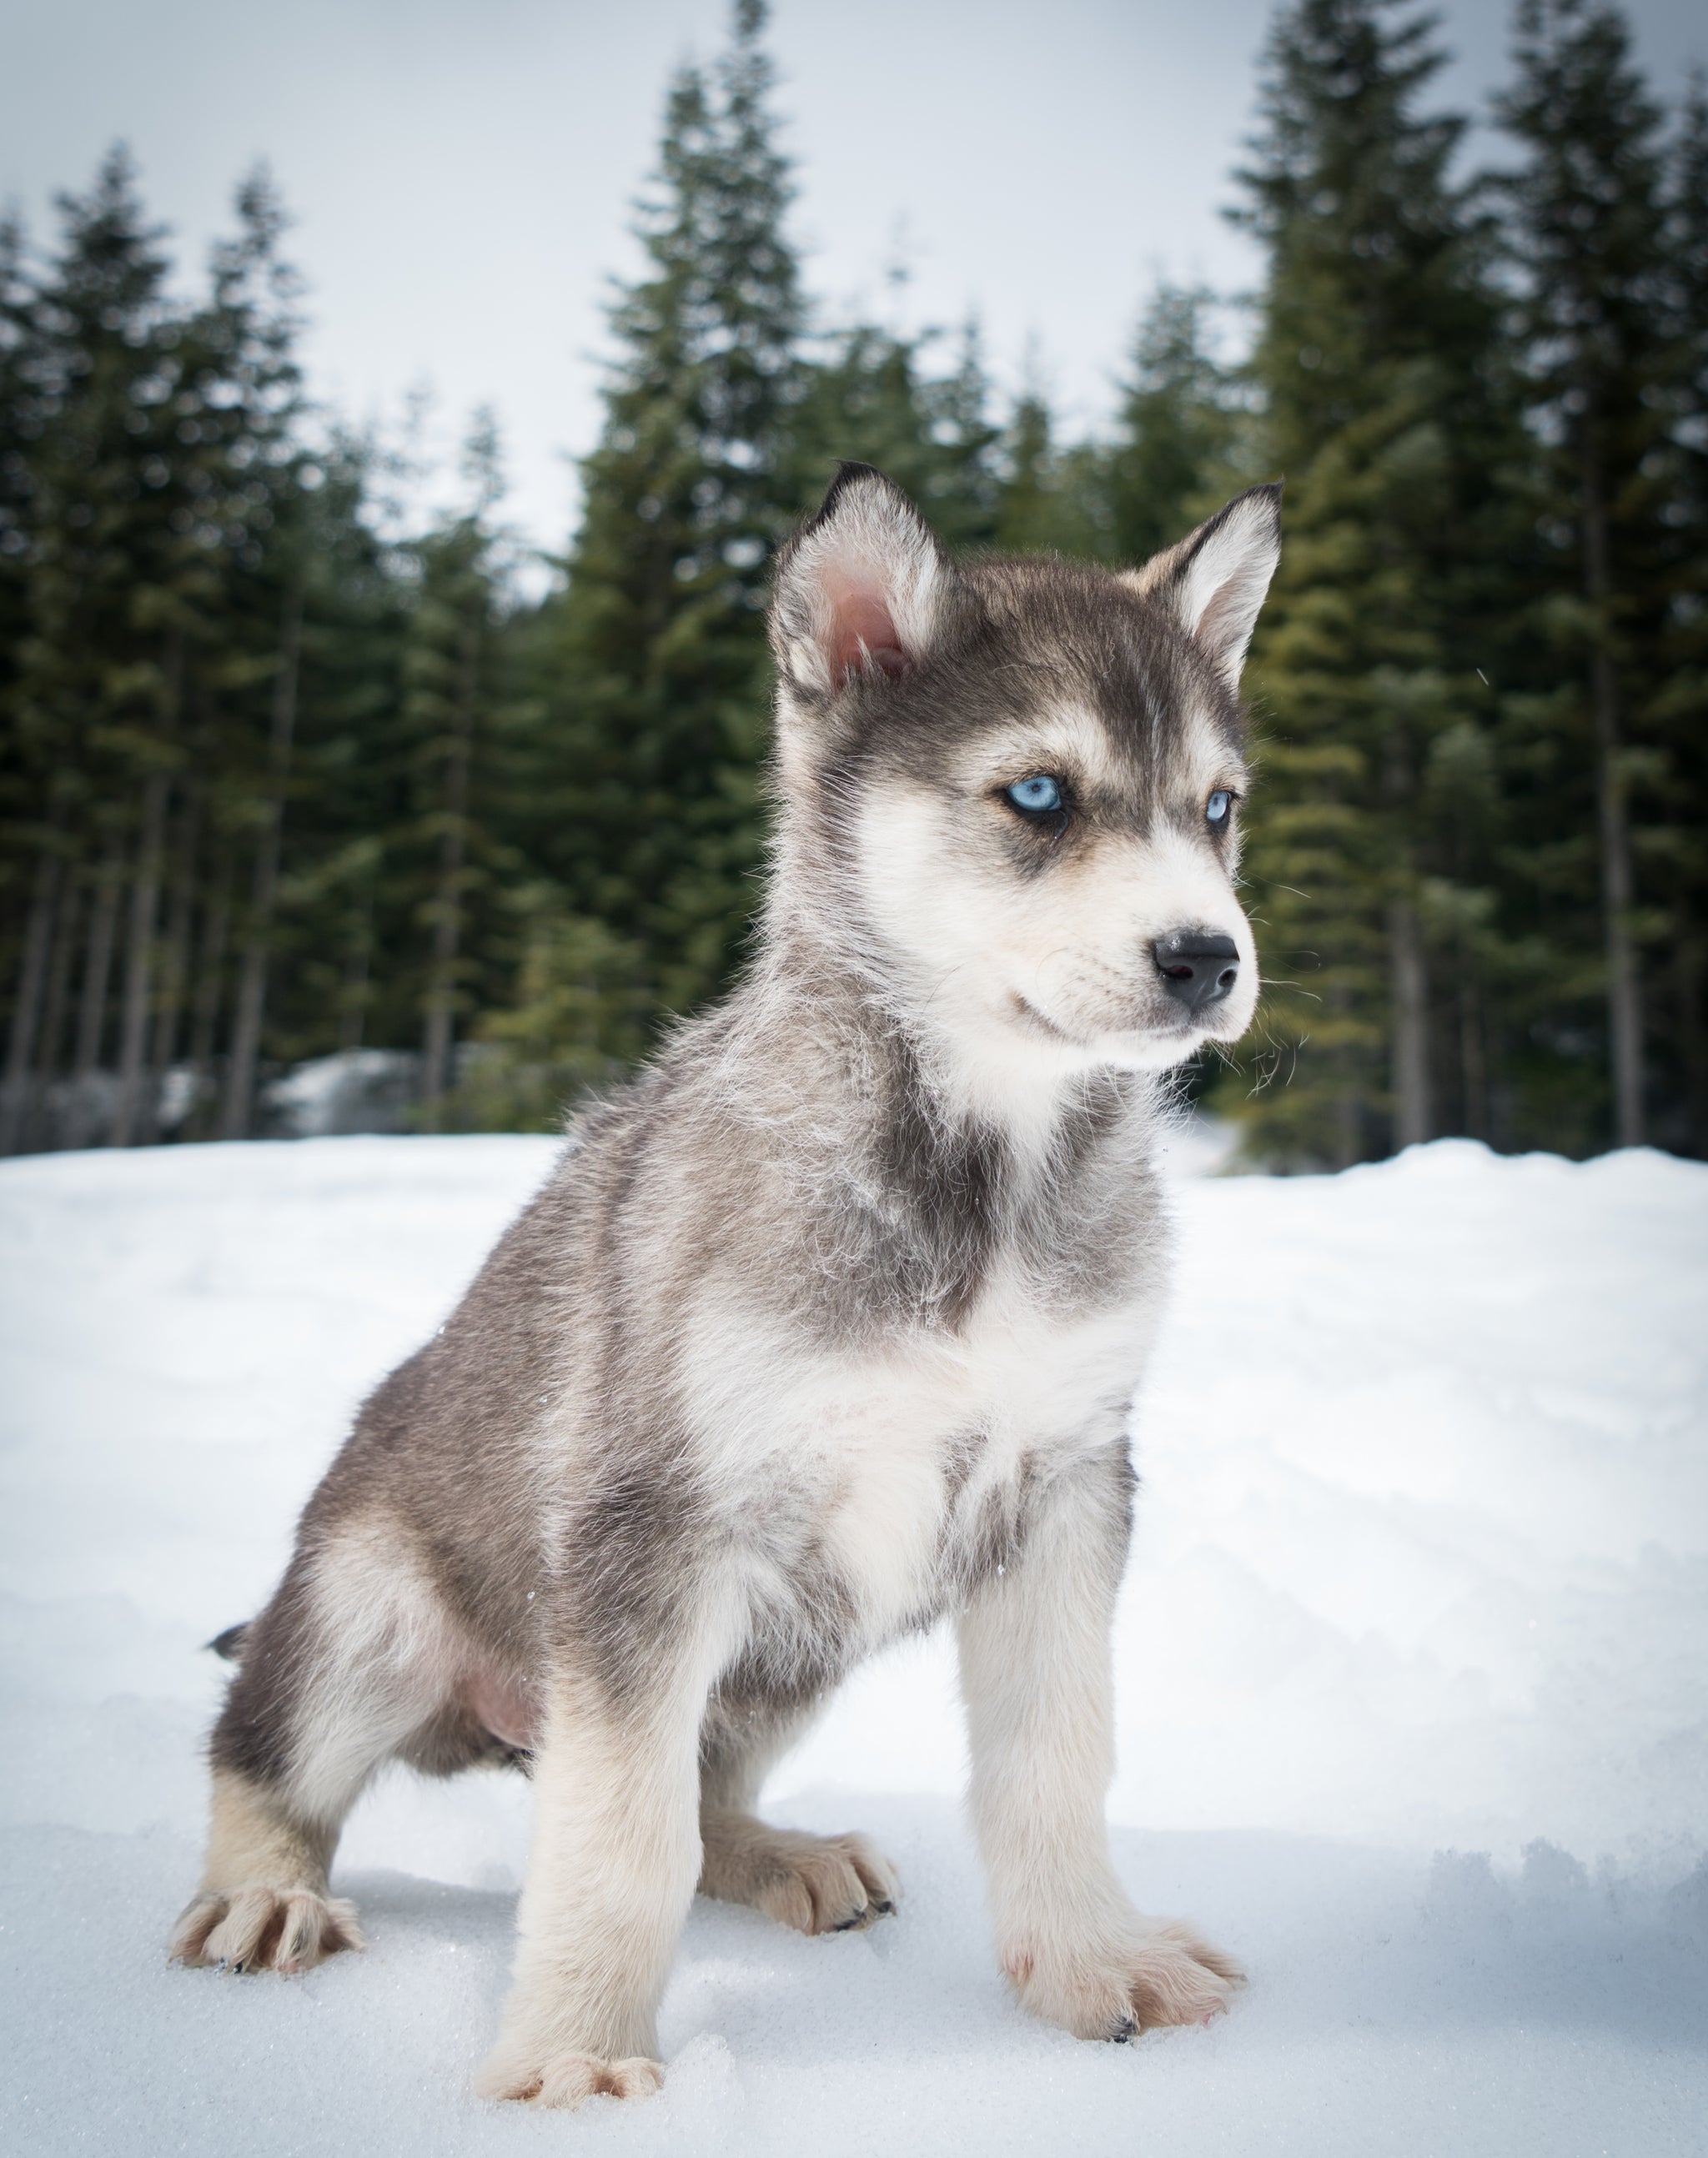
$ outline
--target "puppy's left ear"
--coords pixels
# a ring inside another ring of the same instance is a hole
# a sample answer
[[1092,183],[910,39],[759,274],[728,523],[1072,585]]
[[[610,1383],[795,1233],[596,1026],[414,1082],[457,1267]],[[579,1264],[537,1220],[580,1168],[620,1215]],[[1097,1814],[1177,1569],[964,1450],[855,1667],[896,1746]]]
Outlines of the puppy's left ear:
[[1236,497],[1180,542],[1155,556],[1140,569],[1122,573],[1122,581],[1142,593],[1162,599],[1233,690],[1237,689],[1246,648],[1279,558],[1282,487],[1278,483],[1257,486]]

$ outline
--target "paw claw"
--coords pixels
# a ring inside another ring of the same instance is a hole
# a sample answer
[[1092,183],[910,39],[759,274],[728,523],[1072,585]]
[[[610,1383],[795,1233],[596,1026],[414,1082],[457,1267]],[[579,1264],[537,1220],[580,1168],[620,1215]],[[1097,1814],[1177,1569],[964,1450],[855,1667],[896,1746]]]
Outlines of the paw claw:
[[825,1837],[771,1828],[748,1816],[725,1816],[710,1820],[705,1825],[701,1892],[724,1900],[747,1903],[797,1930],[810,1935],[859,1929],[896,1909],[900,1894],[894,1868],[864,1837],[852,1834]]
[[1237,1965],[1182,1926],[1149,1926],[1134,1915],[1112,1927],[1109,1933],[1086,1949],[1032,1940],[1014,1944],[1003,1959],[1017,1991],[1028,2009],[1080,2037],[1127,2043],[1142,2031],[1173,2026],[1207,2025],[1226,2011],[1232,1990],[1244,1980]]
[[306,1888],[246,1886],[228,1892],[207,1892],[194,1899],[179,1918],[168,1949],[168,1960],[192,1967],[208,1966],[234,1975],[271,1968],[287,1975],[299,1975],[342,1950],[359,1951],[365,1946],[352,1904]]
[[591,2098],[602,2095],[627,2100],[652,2096],[662,2087],[664,2070],[658,2062],[640,2055],[611,2061],[586,2054],[566,2053],[538,2065],[525,2050],[513,2053],[502,2047],[491,2056],[475,2081],[477,2095],[498,2101],[513,2101],[551,2109],[577,2109]]

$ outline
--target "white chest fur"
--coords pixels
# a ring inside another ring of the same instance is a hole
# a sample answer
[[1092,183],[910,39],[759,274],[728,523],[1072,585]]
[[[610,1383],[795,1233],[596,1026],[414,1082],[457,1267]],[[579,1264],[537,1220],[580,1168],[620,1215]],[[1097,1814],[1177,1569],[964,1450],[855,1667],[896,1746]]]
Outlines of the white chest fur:
[[1154,1330],[1155,1300],[1148,1293],[1087,1317],[1055,1313],[1026,1283],[999,1273],[957,1332],[900,1335],[871,1353],[808,1350],[787,1329],[722,1323],[703,1332],[691,1360],[694,1418],[730,1524],[762,1577],[752,1584],[760,1603],[789,1601],[795,1567],[808,1556],[833,1575],[867,1643],[883,1639],[939,1605],[973,1539],[1018,1504],[1019,1491],[1117,1435]]

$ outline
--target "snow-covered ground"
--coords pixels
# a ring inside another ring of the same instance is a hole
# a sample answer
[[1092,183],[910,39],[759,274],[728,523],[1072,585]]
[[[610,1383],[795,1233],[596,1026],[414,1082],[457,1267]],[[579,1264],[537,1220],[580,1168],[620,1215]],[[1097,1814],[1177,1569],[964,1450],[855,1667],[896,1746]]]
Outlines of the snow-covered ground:
[[976,1867],[957,1812],[962,1748],[950,1660],[937,1639],[861,1675],[772,1789],[782,1819],[872,1831],[905,1870],[906,1908],[867,1933],[804,1941],[745,1911],[697,1904],[663,2011],[671,2078],[658,2099],[565,2117],[480,2105],[469,2088],[500,1999],[528,1804],[518,1779],[386,1782],[364,1803],[340,1855],[340,1887],[359,1899],[372,1947],[292,1983],[167,1970],[163,1944],[195,1871],[203,1784],[197,1755],[219,1676],[199,1643],[257,1607],[281,1565],[295,1513],[364,1389],[434,1323],[550,1159],[546,1141],[367,1138],[32,1159],[0,1167],[0,2148],[15,2152],[456,2154],[554,2150],[673,2153],[1148,2153],[1148,2158],[1702,2153],[1708,2135],[1708,1169],[1638,1152],[1579,1167],[1445,1143],[1331,1180],[1179,1179],[1184,1258],[1171,1319],[1134,1425],[1145,1489],[1118,1640],[1122,1763],[1110,1805],[1120,1866],[1146,1908],[1189,1914],[1248,1960],[1254,1984],[1218,2027],[1097,2048],[1032,2024],[1009,2003],[992,1964]]

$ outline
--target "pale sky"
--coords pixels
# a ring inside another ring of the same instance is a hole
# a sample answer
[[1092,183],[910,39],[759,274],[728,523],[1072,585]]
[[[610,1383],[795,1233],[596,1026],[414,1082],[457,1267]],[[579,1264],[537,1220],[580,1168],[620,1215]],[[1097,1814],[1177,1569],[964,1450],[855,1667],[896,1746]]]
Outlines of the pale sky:
[[[309,285],[311,388],[356,419],[395,419],[411,386],[431,384],[446,443],[483,400],[498,409],[513,490],[508,512],[536,543],[560,550],[575,514],[575,482],[565,458],[595,440],[607,278],[637,266],[627,213],[653,163],[667,75],[683,56],[710,57],[724,39],[723,0],[0,0],[0,192],[44,237],[54,189],[85,187],[106,145],[122,137],[139,158],[147,199],[193,262],[225,221],[233,183],[260,157],[269,160],[297,222],[289,245]],[[1256,275],[1252,250],[1220,215],[1246,132],[1269,0],[776,0],[770,42],[781,70],[777,103],[800,186],[793,229],[825,320],[859,309],[911,326],[981,317],[993,372],[1010,388],[1032,369],[1074,429],[1102,419],[1143,298],[1159,273],[1236,290]],[[1640,53],[1664,96],[1708,53],[1708,17],[1694,0],[1633,0]],[[1503,72],[1506,8],[1448,0],[1447,97],[1473,104]],[[899,258],[912,273],[900,301],[885,271]]]

